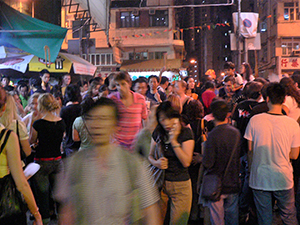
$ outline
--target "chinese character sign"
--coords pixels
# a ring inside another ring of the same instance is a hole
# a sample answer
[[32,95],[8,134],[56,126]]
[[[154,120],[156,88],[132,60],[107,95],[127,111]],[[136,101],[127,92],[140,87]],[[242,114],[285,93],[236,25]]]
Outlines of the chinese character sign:
[[300,69],[300,58],[282,58],[281,61],[281,68],[284,69]]

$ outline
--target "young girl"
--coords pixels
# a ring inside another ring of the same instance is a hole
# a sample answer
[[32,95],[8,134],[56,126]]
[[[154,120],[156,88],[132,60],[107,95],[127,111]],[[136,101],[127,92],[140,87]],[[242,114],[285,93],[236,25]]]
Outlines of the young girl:
[[[165,170],[165,180],[161,192],[161,207],[162,215],[165,216],[168,200],[170,200],[170,210],[171,214],[170,219],[170,224],[187,224],[190,212],[192,201],[192,192],[191,181],[189,176],[188,169],[191,163],[193,155],[194,143],[192,132],[189,128],[183,127],[180,122],[181,118],[179,112],[173,109],[170,102],[166,101],[159,105],[156,112],[156,117],[158,124],[152,135],[152,138],[149,157],[148,158],[151,164],[157,168]],[[160,144],[163,152],[164,157],[158,159],[154,159],[154,152],[156,144]]]
[[35,159],[34,157],[35,162],[41,165],[41,168],[33,178],[33,184],[35,187],[35,196],[44,222],[46,223],[50,221],[50,209],[49,198],[51,195],[51,191],[54,185],[54,180],[57,174],[61,171],[62,167],[61,152],[61,144],[62,140],[65,130],[65,124],[63,120],[55,115],[55,111],[59,108],[59,104],[51,93],[41,94],[38,100],[38,109],[41,114],[42,118],[38,120],[33,123],[33,129],[31,139],[31,143],[35,143],[38,139],[38,145],[36,149]]

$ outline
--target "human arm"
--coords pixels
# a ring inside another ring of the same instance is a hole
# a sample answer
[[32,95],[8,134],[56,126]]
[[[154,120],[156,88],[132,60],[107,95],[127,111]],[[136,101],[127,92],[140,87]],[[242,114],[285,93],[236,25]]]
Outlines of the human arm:
[[22,194],[27,204],[30,211],[34,216],[37,224],[42,225],[42,219],[40,214],[30,187],[26,179],[22,169],[21,162],[19,145],[17,135],[13,133],[11,133],[7,143],[6,147],[8,166],[13,178],[17,188]]
[[76,218],[75,214],[75,210],[73,206],[70,202],[66,202],[62,204],[59,214],[59,224],[64,225],[75,224],[75,218]]
[[253,155],[253,141],[249,140],[248,141],[248,151],[247,155],[248,159],[248,165],[249,171],[250,171],[252,163]]
[[31,149],[28,138],[27,140],[20,140],[20,143],[22,147],[23,152],[25,153],[26,157],[30,155],[31,153]]
[[299,147],[293,147],[292,149],[291,147],[290,158],[291,159],[296,160],[298,158],[299,154]]
[[170,141],[173,148],[174,152],[179,160],[183,166],[184,167],[189,167],[192,161],[193,155],[194,146],[195,142],[193,139],[185,141],[180,144],[179,143],[177,139],[181,131],[181,126],[179,120],[175,122],[173,130],[170,133]]
[[163,66],[160,71],[159,76],[159,83],[161,83],[161,79],[162,75],[166,70],[166,66]]
[[29,140],[30,144],[36,143],[37,139],[37,131],[32,127],[30,135],[30,142]]
[[73,126],[72,133],[72,139],[75,141],[80,141],[80,138],[79,133]]
[[164,157],[161,157],[157,160],[154,159],[154,155],[155,149],[157,143],[153,140],[153,137],[151,140],[150,148],[150,152],[148,158],[149,162],[154,166],[160,169],[167,169],[168,167],[168,159]]

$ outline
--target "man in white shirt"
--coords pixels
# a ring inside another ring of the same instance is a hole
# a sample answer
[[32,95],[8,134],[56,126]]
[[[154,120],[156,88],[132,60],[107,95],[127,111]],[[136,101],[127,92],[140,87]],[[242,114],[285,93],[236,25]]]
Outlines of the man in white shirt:
[[259,224],[272,224],[272,195],[277,200],[277,204],[280,210],[281,217],[284,223],[293,225],[298,224],[296,216],[293,175],[293,170],[290,159],[297,159],[299,154],[300,138],[300,131],[298,123],[294,120],[282,114],[282,105],[285,98],[286,92],[283,86],[278,83],[270,83],[267,88],[267,101],[269,109],[268,113],[263,113],[253,116],[250,120],[246,129],[244,137],[248,140],[249,148],[248,154],[249,158],[250,176],[249,185],[253,190],[254,199],[257,210],[258,220]]

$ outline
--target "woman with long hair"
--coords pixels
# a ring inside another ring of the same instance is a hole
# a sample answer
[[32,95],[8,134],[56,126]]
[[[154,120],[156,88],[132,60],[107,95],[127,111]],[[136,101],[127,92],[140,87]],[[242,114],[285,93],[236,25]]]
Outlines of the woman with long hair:
[[185,78],[185,80],[187,84],[186,92],[185,94],[190,97],[194,99],[194,100],[198,100],[198,94],[195,93],[195,81],[193,77],[189,76],[190,77]]
[[[149,157],[148,158],[151,164],[157,168],[165,170],[165,177],[161,192],[161,207],[162,215],[165,216],[167,209],[168,202],[170,199],[170,224],[187,224],[190,212],[192,201],[192,192],[191,181],[189,176],[188,169],[191,163],[193,155],[194,143],[193,137],[191,129],[185,127],[181,125],[181,116],[179,112],[173,109],[169,101],[164,101],[158,107],[156,113],[156,119],[158,124],[152,135]],[[159,145],[163,154],[159,159],[155,159],[154,156],[156,145]]]
[[300,95],[295,85],[295,83],[292,78],[288,77],[285,77],[280,80],[280,84],[284,86],[286,90],[287,94],[285,100],[282,107],[288,116],[296,120],[297,122],[300,118]]
[[20,146],[27,157],[31,154],[31,148],[29,142],[29,137],[27,131],[26,126],[21,120],[21,119],[17,113],[17,109],[16,107],[14,97],[7,93],[6,98],[6,106],[2,116],[1,116],[0,120],[0,124],[4,125],[4,127],[13,131],[17,134],[20,141]]
[[34,157],[35,162],[41,165],[41,169],[37,172],[33,178],[33,184],[35,188],[35,195],[44,223],[48,223],[50,220],[50,201],[51,191],[54,186],[54,182],[56,175],[62,170],[62,165],[61,144],[66,127],[64,121],[60,117],[56,116],[56,110],[59,109],[59,104],[51,93],[47,93],[39,96],[38,101],[38,109],[42,117],[38,120],[33,123],[33,130],[31,138],[31,143],[36,143],[38,140],[38,145],[36,149],[35,158]]
[[100,84],[98,81],[94,80],[95,81],[92,81],[90,85],[86,95],[85,94],[84,99],[89,97],[90,98],[94,98],[98,96],[99,94],[99,89],[101,85]]
[[[42,225],[42,220],[37,206],[30,187],[26,179],[21,166],[20,153],[19,144],[18,139],[16,134],[12,132],[9,136],[7,143],[4,148],[0,155],[0,179],[7,175],[11,173],[12,176],[18,190],[20,191],[24,198],[30,211],[33,215],[35,219],[34,224]],[[8,218],[0,218],[0,224],[21,225],[27,225],[26,218],[26,214],[22,215],[15,216]],[[0,87],[0,116],[2,119],[6,103],[6,94],[4,88]],[[4,125],[0,125],[1,132],[4,129]],[[3,142],[3,137],[0,141],[1,145]]]
[[240,68],[241,68],[241,71],[240,72],[242,76],[244,81],[244,85],[248,82],[252,81],[256,78],[252,75],[252,70],[250,64],[245,62],[243,62]]

